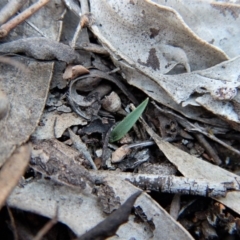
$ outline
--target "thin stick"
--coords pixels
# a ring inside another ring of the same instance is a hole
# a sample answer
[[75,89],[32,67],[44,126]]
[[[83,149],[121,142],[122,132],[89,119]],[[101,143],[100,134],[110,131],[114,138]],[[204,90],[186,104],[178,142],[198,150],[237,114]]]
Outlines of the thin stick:
[[19,10],[27,1],[28,0],[11,0],[1,9],[0,14],[0,25],[1,25],[5,22]]
[[8,216],[9,214],[12,229],[14,240],[18,240],[19,239],[18,236],[17,230],[15,222],[14,217],[10,208],[7,206]]
[[219,139],[213,135],[209,133],[204,129],[200,127],[197,123],[193,124],[185,119],[179,115],[169,110],[164,110],[159,107],[156,103],[152,101],[152,103],[159,111],[171,116],[174,116],[179,123],[180,124],[187,130],[185,131],[193,132],[197,132],[201,133],[211,139],[217,142],[221,145],[225,147],[235,153],[239,155],[240,155],[240,151],[227,144]]
[[21,13],[6,23],[1,26],[0,31],[0,38],[7,36],[10,31],[18,25],[24,21],[31,16],[42,7],[47,4],[50,0],[39,0],[38,2],[32,5]]
[[56,210],[56,213],[54,217],[44,225],[33,239],[34,240],[41,240],[46,233],[48,233],[51,228],[58,222],[58,207]]
[[68,130],[70,137],[73,142],[75,148],[83,154],[86,159],[86,161],[87,159],[94,170],[98,170],[90,154],[87,149],[86,145],[82,142],[79,136],[78,136],[69,128]]
[[218,156],[216,152],[211,146],[202,134],[198,133],[194,133],[194,135],[202,146],[203,146],[205,150],[211,157],[211,159],[215,164],[219,165],[223,162],[221,160]]

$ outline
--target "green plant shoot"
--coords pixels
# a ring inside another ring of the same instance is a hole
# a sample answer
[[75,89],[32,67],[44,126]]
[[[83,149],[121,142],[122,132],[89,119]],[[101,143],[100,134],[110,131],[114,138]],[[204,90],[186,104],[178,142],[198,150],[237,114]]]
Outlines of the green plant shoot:
[[142,102],[135,110],[130,113],[114,128],[110,134],[109,142],[114,142],[122,138],[133,126],[142,114],[148,104],[149,98],[148,98]]

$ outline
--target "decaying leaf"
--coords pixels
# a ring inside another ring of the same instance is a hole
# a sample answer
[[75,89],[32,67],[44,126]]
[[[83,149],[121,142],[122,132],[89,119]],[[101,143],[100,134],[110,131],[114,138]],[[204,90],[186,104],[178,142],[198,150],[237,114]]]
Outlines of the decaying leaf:
[[[98,198],[91,193],[92,189],[87,189],[83,190],[75,188],[71,188],[61,185],[56,186],[52,181],[40,180],[29,183],[23,188],[16,188],[8,199],[9,206],[15,207],[29,211],[32,211],[41,215],[51,218],[55,215],[56,206],[62,206],[59,209],[58,219],[69,226],[77,235],[81,235],[93,227],[104,219],[106,215],[102,212],[98,206]],[[145,222],[138,222],[134,221],[135,217],[131,215],[127,224],[122,225],[118,230],[116,234],[121,238],[128,239],[132,237],[142,240],[151,238],[172,239],[193,239],[190,235],[181,225],[171,218],[167,212],[163,209],[144,192],[135,205],[135,206],[142,210],[145,215]],[[120,197],[122,204],[134,191],[135,193],[138,189],[131,184],[124,181],[119,181],[114,177],[108,179],[110,185]]]
[[225,129],[229,128],[227,124],[222,120],[216,117],[207,118],[202,116],[207,115],[207,111],[202,108],[195,106],[188,105],[184,107],[181,105],[176,103],[167,93],[162,87],[150,78],[131,67],[126,62],[122,61],[118,61],[114,57],[114,63],[123,71],[123,75],[126,79],[129,84],[134,86],[140,89],[150,97],[160,103],[182,114],[186,117],[192,119],[212,125],[218,126]]
[[181,15],[188,26],[200,37],[206,41],[218,47],[224,51],[227,55],[231,57],[235,57],[240,54],[240,47],[236,43],[240,41],[240,31],[238,26],[240,25],[240,5],[235,4],[234,1],[226,1],[229,3],[225,3],[218,1],[208,1],[194,0],[196,1],[188,0],[181,1],[175,0],[168,1],[162,0],[152,0],[155,2],[162,5],[166,6],[171,7],[177,11]]
[[13,154],[6,162],[1,169],[0,174],[0,186],[1,190],[0,201],[0,208],[4,205],[7,198],[10,194],[11,192],[18,183],[18,182],[24,173],[28,165],[30,158],[31,147],[29,145],[25,145],[16,149],[16,150]]
[[[221,101],[231,101],[236,96],[239,85],[239,72],[237,71],[239,63],[239,58],[228,60],[227,56],[220,50],[196,36],[183,21],[181,17],[176,11],[171,8],[153,3],[149,1],[131,1],[123,3],[117,3],[109,2],[102,4],[90,0],[92,13],[94,14],[95,21],[91,27],[92,30],[110,52],[114,62],[118,65],[117,61],[126,63],[156,82],[160,86],[159,91],[163,92],[162,87],[176,103],[199,105],[205,107],[209,110],[227,120],[234,128],[238,130],[239,120],[235,111],[223,113],[216,112],[216,104],[212,104],[213,100],[218,101],[221,108]],[[187,73],[175,75],[164,75],[174,68],[179,64],[184,66]],[[210,93],[213,99],[204,104],[196,100],[197,96],[201,96]],[[119,33],[124,41],[118,41]],[[174,104],[168,102],[169,106]],[[190,69],[193,71],[191,74]]]
[[[103,2],[92,0],[90,2],[91,11],[95,20],[91,28],[105,47],[106,47],[114,54],[126,61],[130,64],[154,79],[158,78],[159,74],[163,74],[168,72],[178,64],[183,65],[187,71],[191,71],[203,69],[210,67],[227,59],[227,56],[223,52],[199,38],[190,29],[184,22],[179,14],[174,9],[156,4],[148,0],[116,2],[112,1]],[[120,35],[122,40],[119,41]]]
[[1,86],[8,98],[10,108],[8,116],[4,118],[0,121],[0,136],[1,134],[0,143],[0,164],[1,166],[10,155],[16,147],[24,142],[26,142],[35,129],[41,116],[44,107],[48,92],[51,78],[52,75],[53,63],[49,62],[42,62],[30,61],[24,58],[18,58],[18,61],[20,61],[27,66],[28,74],[17,71],[14,67],[2,64],[0,65],[1,71],[0,73],[1,77]]
[[64,74],[63,75],[63,79],[73,79],[81,75],[89,73],[89,70],[84,67],[81,65],[74,65],[76,66],[69,65],[65,70]]
[[85,120],[78,116],[74,113],[64,113],[60,114],[56,112],[45,112],[42,117],[41,120],[41,125],[37,127],[35,132],[34,132],[32,136],[38,139],[48,139],[57,138],[61,137],[64,131],[69,127],[70,127],[74,125],[85,125],[87,124],[86,120]]
[[[170,162],[172,162],[184,176],[194,178],[203,178],[208,180],[217,181],[229,182],[233,182],[236,188],[239,189],[239,184],[240,180],[239,176],[236,175],[224,169],[202,160],[196,157],[192,156],[169,143],[164,141],[150,128],[144,123],[147,131],[157,144],[160,150],[163,152]],[[228,192],[226,198],[217,198],[216,200],[224,204],[228,207],[240,214],[240,208],[238,203],[240,198],[240,191],[234,191],[232,192]]]

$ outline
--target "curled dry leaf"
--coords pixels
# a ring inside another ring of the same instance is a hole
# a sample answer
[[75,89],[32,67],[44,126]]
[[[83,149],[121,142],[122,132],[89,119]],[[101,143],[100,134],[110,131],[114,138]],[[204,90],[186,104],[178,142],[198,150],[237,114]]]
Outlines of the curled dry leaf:
[[63,75],[63,79],[73,79],[79,76],[89,73],[89,70],[83,66],[81,65],[74,65],[76,66],[69,65],[65,70],[64,74]]
[[[113,54],[126,61],[130,64],[154,79],[158,79],[159,74],[163,74],[168,72],[179,64],[183,65],[187,71],[193,71],[207,68],[228,59],[226,55],[221,51],[198,37],[191,30],[184,22],[181,16],[173,9],[156,4],[148,0],[115,2],[117,1],[102,1],[90,0],[91,11],[95,20],[91,28],[94,33],[99,39]],[[121,35],[121,41],[118,40]]]
[[43,139],[60,138],[66,129],[74,125],[85,125],[87,124],[86,120],[85,120],[78,116],[74,113],[65,113],[59,114],[55,112],[45,112],[42,117],[41,120],[42,124],[36,128],[36,131],[31,135],[37,139]]
[[121,107],[121,100],[117,93],[113,92],[111,92],[111,94],[107,96],[101,101],[102,103],[102,107],[106,110],[110,112],[117,112]]
[[112,153],[112,157],[111,161],[114,163],[117,163],[122,161],[125,157],[127,155],[131,152],[131,149],[130,148],[126,148],[127,145],[123,145]]
[[235,57],[240,54],[240,48],[239,44],[235,44],[240,41],[240,31],[239,27],[240,23],[240,5],[235,4],[230,2],[226,3],[214,1],[198,1],[186,0],[182,1],[174,0],[169,1],[161,0],[153,0],[157,3],[166,6],[171,7],[177,11],[181,15],[188,26],[200,37],[206,41],[223,50],[227,55],[231,57]]
[[[200,105],[218,115],[223,119],[226,119],[235,129],[239,130],[239,121],[235,109],[231,110],[231,105],[226,112],[217,112],[215,102],[219,102],[219,110],[223,101],[232,101],[236,96],[239,85],[239,73],[238,69],[239,61],[238,57],[228,61],[228,57],[218,48],[197,37],[185,23],[179,14],[171,8],[153,3],[149,1],[127,1],[123,3],[111,1],[105,2],[101,4],[97,1],[91,0],[91,10],[94,16],[95,21],[91,27],[92,30],[102,43],[109,51],[116,65],[120,65],[124,63],[130,67],[136,68],[139,72],[140,77],[144,78],[149,77],[149,81],[156,81],[156,87],[161,92],[165,91],[164,95],[168,95],[174,100],[172,101],[162,101],[169,105],[173,105],[177,108],[173,101],[180,105],[181,102],[185,107],[188,103],[196,106]],[[174,69],[171,73],[177,72],[176,65],[184,65],[186,73],[175,75],[163,75]],[[195,95],[200,96],[210,93],[212,99],[203,104]],[[145,90],[142,83],[132,83],[150,95],[154,88]],[[231,18],[234,14],[230,6]],[[123,40],[119,41],[120,34]],[[190,69],[195,72],[189,73]],[[141,75],[142,72],[145,76]]]
[[186,117],[192,119],[209,124],[214,126],[218,126],[222,128],[228,128],[228,125],[222,120],[216,117],[206,118],[202,116],[207,115],[207,111],[205,109],[194,106],[188,105],[184,107],[176,103],[167,93],[163,88],[154,81],[145,75],[144,75],[126,63],[122,61],[117,61],[117,59],[113,59],[115,64],[124,72],[124,76],[129,84],[134,86],[140,89],[149,96],[153,99],[162,104],[180,113]]

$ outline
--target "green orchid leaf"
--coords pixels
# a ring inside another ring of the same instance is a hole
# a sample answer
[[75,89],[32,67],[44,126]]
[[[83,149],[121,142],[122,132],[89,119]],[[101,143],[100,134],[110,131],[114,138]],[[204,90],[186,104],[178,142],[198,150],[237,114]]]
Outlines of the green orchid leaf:
[[114,142],[122,138],[133,126],[142,114],[148,104],[149,98],[148,98],[142,102],[137,108],[126,116],[112,131],[110,135],[109,141],[112,142]]

